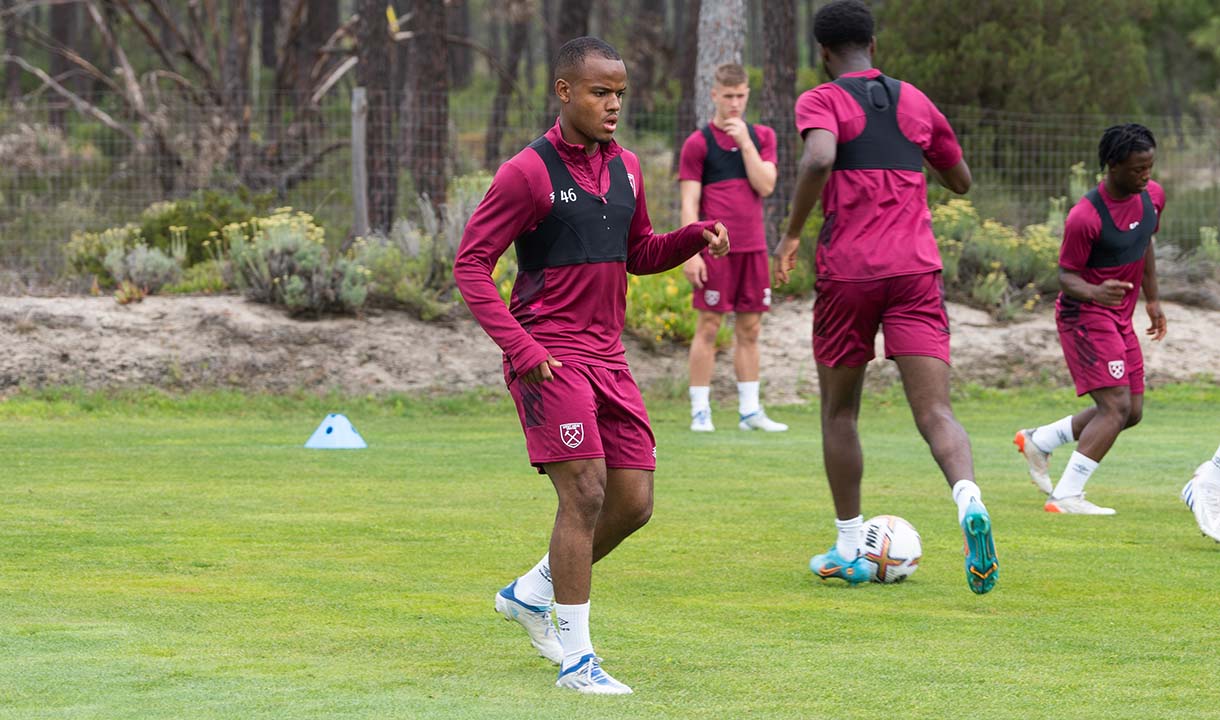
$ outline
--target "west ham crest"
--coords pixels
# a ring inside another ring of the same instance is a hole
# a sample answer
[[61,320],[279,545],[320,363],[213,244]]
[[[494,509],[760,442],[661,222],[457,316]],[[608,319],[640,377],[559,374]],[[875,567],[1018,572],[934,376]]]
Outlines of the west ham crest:
[[1120,379],[1124,376],[1125,370],[1124,361],[1120,360],[1115,361],[1110,361],[1108,364],[1108,369],[1111,375],[1116,379]]
[[708,305],[713,306],[718,304],[721,296],[719,291],[713,290],[705,290],[704,296],[705,302]]
[[559,430],[561,435],[561,439],[565,445],[571,448],[575,448],[581,445],[584,439],[583,428],[583,423],[564,423],[559,426]]

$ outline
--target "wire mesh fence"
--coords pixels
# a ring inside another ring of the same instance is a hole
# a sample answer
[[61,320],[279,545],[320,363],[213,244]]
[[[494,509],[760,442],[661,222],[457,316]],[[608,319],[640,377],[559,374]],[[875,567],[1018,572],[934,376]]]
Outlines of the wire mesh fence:
[[[65,121],[62,103],[46,97],[0,111],[0,269],[29,282],[48,281],[66,273],[63,249],[74,231],[99,230],[137,221],[148,206],[208,189],[257,199],[274,206],[288,205],[315,215],[332,239],[347,236],[354,224],[351,98],[334,95],[329,104],[303,115],[289,98],[264,94],[248,113],[234,117],[201,112],[197,106],[162,100],[156,131],[133,124],[116,128],[69,111]],[[1081,163],[1090,177],[1097,169],[1097,144],[1104,127],[1122,118],[1010,113],[967,107],[946,107],[976,178],[970,196],[983,215],[1016,226],[1046,220],[1051,198],[1068,196],[1073,166]],[[1141,117],[1158,138],[1157,178],[1167,188],[1168,204],[1160,235],[1163,241],[1188,249],[1198,243],[1199,227],[1220,226],[1220,125],[1166,117]],[[495,172],[496,167],[555,121],[541,103],[510,102],[507,111],[495,116],[490,97],[468,94],[452,97],[449,104],[445,172],[450,178]],[[669,228],[677,221],[677,195],[671,167],[677,120],[672,109],[635,113],[628,106],[620,140],[644,157],[650,209],[656,227]],[[418,208],[406,153],[420,151],[409,143],[413,126],[436,117],[421,100],[399,102],[393,132],[368,140],[370,152],[396,155],[398,214],[406,216]]]

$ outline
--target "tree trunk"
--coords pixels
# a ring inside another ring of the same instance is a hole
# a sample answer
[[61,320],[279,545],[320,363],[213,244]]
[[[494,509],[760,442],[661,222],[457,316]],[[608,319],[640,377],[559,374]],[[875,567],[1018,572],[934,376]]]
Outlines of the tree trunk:
[[658,67],[669,67],[667,48],[665,46],[663,8],[654,0],[637,0],[630,13],[632,25],[624,55],[626,61],[631,88],[629,99],[630,107],[626,117],[633,128],[641,129],[653,120]]
[[435,209],[440,210],[446,202],[447,185],[448,125],[449,88],[445,33],[446,21],[444,0],[417,0],[413,5],[415,38],[410,42],[411,60],[411,81],[418,122],[412,144],[414,152],[407,158],[417,194],[427,195]]
[[797,53],[796,44],[797,22],[797,0],[767,0],[764,4],[763,26],[765,54],[761,121],[775,130],[777,146],[777,181],[774,193],[765,202],[765,223],[768,248],[774,250],[781,236],[781,225],[786,218],[796,172],[799,139],[791,119],[795,102]]
[[369,222],[372,230],[385,233],[390,230],[396,213],[397,199],[397,152],[395,147],[393,91],[395,50],[388,28],[385,12],[385,0],[358,0],[360,20],[357,29],[357,80],[368,92],[367,153]]
[[[18,26],[22,19],[20,14],[15,14],[14,5],[16,0],[3,0],[0,6],[5,13],[4,20],[4,43],[6,53],[13,56],[21,56],[23,50]],[[5,93],[6,99],[10,104],[22,96],[21,83],[22,70],[16,63],[8,62],[5,69]]]
[[[575,38],[588,35],[590,17],[594,0],[559,0],[558,16],[555,27],[555,46],[554,53],[567,42]],[[554,68],[550,66],[550,73],[551,77],[548,81],[547,106],[548,124],[557,117],[559,109],[558,99],[554,94],[551,82],[554,78],[553,74]],[[554,63],[554,54],[548,62]]]
[[[62,49],[73,49],[75,44],[77,4],[55,4],[50,7],[50,33],[52,44],[52,51],[50,59],[50,75],[62,84],[66,84],[64,76],[75,67],[58,51]],[[66,123],[67,107],[62,98],[53,98],[53,104],[49,116],[49,124],[62,129]]]
[[[473,50],[468,46],[457,44],[448,44],[447,53],[450,82],[452,88],[465,88],[470,84],[473,76],[473,65],[474,59]],[[448,35],[468,39],[472,36],[470,5],[466,0],[457,0],[447,4],[446,20]]]
[[228,114],[227,122],[236,129],[236,141],[233,147],[234,165],[240,176],[244,177],[253,159],[250,138],[250,123],[253,113],[253,99],[251,93],[251,66],[253,47],[253,0],[229,0],[228,45],[221,71],[226,100],[225,109]]
[[484,165],[488,170],[493,171],[500,165],[503,159],[500,154],[500,144],[507,121],[508,107],[513,89],[511,79],[517,76],[519,63],[529,28],[530,4],[529,0],[510,0],[507,5],[508,21],[508,29],[507,56],[504,63],[507,76],[501,76],[495,97],[486,135]]
[[276,68],[277,60],[276,54],[278,45],[276,30],[280,21],[280,0],[261,0],[260,13],[261,28],[260,33],[260,55],[262,67],[273,70]]
[[[696,127],[695,102],[696,70],[699,19],[702,5],[701,0],[693,0],[685,5],[684,25],[680,27],[680,34],[683,38],[683,50],[678,57],[677,61],[680,86],[680,97],[677,110],[673,147],[680,149],[687,136]],[[679,168],[680,152],[674,151],[671,171],[676,174]]]
[[716,67],[726,63],[741,63],[745,36],[746,8],[744,0],[703,0],[699,15],[695,94],[696,121],[701,123],[710,119],[714,112],[710,92]]
[[819,58],[818,46],[814,32],[814,17],[821,4],[818,0],[805,0],[805,18],[806,22],[805,29],[805,39],[808,55],[808,67],[817,70],[820,61]]

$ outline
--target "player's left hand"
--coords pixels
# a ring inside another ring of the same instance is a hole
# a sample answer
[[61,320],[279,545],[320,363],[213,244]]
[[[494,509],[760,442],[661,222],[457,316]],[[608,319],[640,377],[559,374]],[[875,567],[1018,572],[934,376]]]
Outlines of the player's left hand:
[[1167,330],[1167,320],[1160,306],[1159,301],[1146,302],[1146,310],[1150,320],[1150,325],[1145,332],[1154,341],[1161,341],[1166,334]]
[[736,143],[739,148],[744,146],[744,144],[752,142],[749,136],[747,126],[743,119],[738,117],[734,117],[725,120],[722,129]]
[[721,222],[717,222],[714,227],[714,233],[710,230],[705,229],[703,232],[703,239],[707,242],[708,248],[712,256],[718,258],[722,257],[728,254],[729,250],[729,238],[727,229]]

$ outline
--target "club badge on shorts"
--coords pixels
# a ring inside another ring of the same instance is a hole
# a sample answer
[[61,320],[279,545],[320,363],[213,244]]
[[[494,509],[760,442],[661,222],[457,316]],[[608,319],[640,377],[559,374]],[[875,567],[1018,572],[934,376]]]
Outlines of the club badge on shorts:
[[1124,376],[1125,370],[1125,366],[1124,361],[1120,360],[1115,361],[1110,361],[1108,364],[1108,369],[1111,375],[1116,379],[1120,379]]
[[582,444],[584,438],[583,427],[583,423],[563,423],[559,427],[562,442],[567,446],[571,448],[576,448]]
[[716,305],[719,303],[721,296],[719,291],[713,290],[705,290],[704,295],[705,303],[710,306]]

